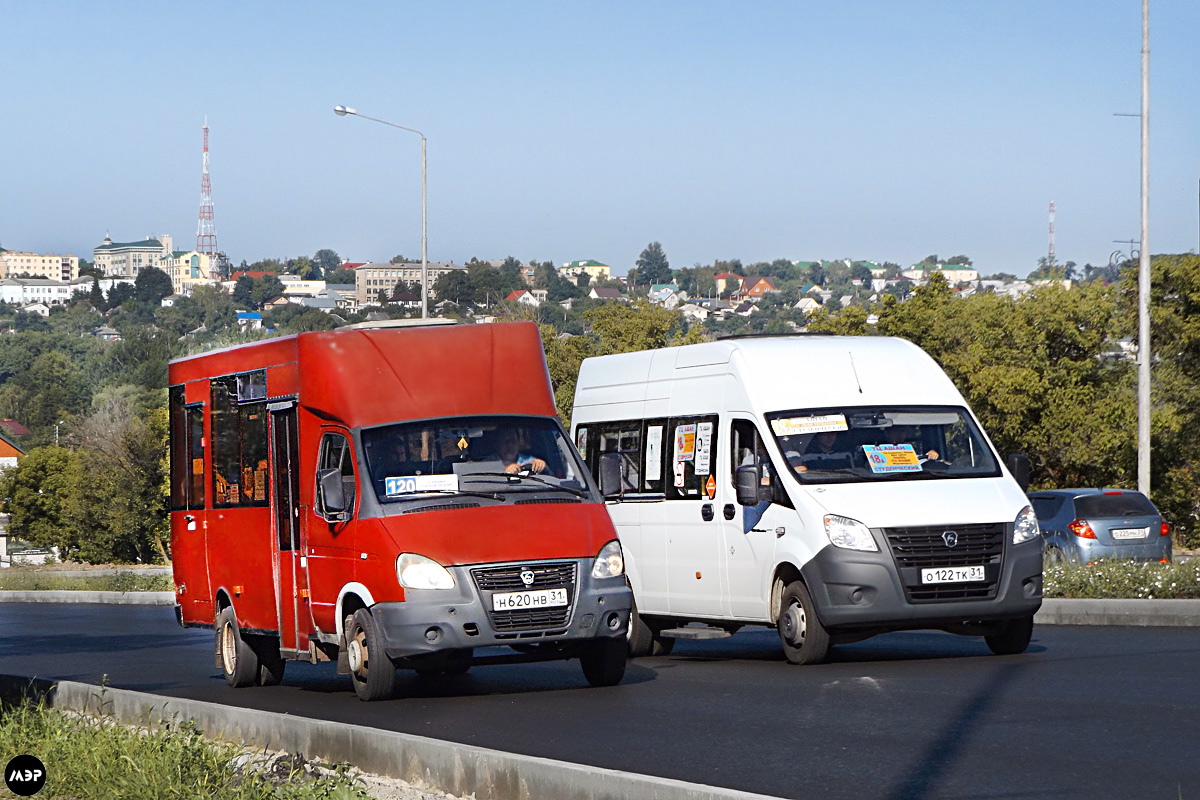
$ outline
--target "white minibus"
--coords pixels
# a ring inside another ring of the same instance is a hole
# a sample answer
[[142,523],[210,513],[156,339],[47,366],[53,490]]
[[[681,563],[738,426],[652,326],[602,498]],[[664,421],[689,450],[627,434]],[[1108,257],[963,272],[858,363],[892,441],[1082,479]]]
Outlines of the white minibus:
[[748,624],[776,626],[788,661],[799,664],[822,662],[831,646],[894,630],[933,629],[983,637],[993,653],[1014,655],[1027,649],[1042,596],[1042,544],[1037,519],[1025,495],[1030,462],[1022,455],[1011,456],[1007,468],[960,393],[931,357],[903,338],[802,335],[736,337],[696,345],[587,358],[579,372],[572,419],[574,441],[600,483],[620,541],[635,602],[629,646],[633,655],[669,652],[675,640],[723,637]]

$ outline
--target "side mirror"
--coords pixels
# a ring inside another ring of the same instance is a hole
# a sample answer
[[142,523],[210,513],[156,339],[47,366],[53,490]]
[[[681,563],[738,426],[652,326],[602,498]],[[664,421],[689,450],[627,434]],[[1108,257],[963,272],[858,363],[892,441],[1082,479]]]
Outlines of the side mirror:
[[331,520],[338,521],[348,519],[347,506],[344,487],[340,470],[333,468],[318,471],[318,486],[320,509],[324,516]]
[[621,493],[621,456],[617,453],[606,453],[599,456],[600,485],[602,494],[606,499],[619,497]]
[[736,498],[739,505],[748,506],[756,505],[761,502],[760,491],[761,484],[759,472],[756,466],[749,465],[738,467],[735,471],[735,478]]
[[1028,457],[1024,454],[1010,454],[1007,461],[1007,466],[1009,471],[1017,482],[1022,491],[1027,491],[1029,487],[1031,466]]

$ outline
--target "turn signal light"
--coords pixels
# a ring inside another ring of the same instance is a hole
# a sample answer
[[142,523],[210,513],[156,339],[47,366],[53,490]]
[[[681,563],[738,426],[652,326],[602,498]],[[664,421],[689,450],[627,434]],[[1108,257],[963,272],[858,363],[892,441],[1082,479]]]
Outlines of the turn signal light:
[[1161,525],[1160,530],[1160,535],[1167,536],[1171,534],[1169,523],[1164,521]]
[[1083,538],[1096,539],[1096,534],[1086,520],[1081,518],[1076,518],[1069,523],[1068,527],[1074,535]]

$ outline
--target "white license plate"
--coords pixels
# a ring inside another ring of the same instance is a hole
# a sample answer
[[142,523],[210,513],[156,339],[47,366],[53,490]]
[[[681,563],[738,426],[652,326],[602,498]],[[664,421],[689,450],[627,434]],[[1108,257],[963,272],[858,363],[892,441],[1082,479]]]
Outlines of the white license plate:
[[925,584],[946,583],[976,582],[986,580],[984,566],[964,566],[962,567],[932,568],[921,570],[921,582]]
[[1147,538],[1149,534],[1149,527],[1137,528],[1115,529],[1111,530],[1112,537],[1116,540],[1130,540]]
[[499,593],[492,595],[493,611],[507,611],[525,609],[560,607],[568,605],[567,589],[563,588],[536,590],[519,592]]

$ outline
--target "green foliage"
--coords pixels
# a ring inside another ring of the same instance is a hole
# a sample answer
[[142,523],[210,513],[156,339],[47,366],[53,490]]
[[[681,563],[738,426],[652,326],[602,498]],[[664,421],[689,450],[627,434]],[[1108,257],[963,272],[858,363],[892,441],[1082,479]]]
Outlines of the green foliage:
[[661,244],[656,241],[651,243],[642,251],[637,260],[637,279],[640,284],[650,285],[671,282],[672,276],[669,263]]
[[162,270],[150,267],[141,270],[135,280],[134,285],[135,299],[143,303],[156,304],[173,293],[173,286],[170,276]]
[[112,575],[81,576],[77,575],[64,576],[53,570],[14,567],[0,571],[0,590],[7,591],[98,591],[143,592],[174,591],[173,578],[168,574],[143,574],[126,570]]
[[1044,597],[1060,598],[1087,598],[1200,599],[1200,560],[1177,561],[1170,563],[1124,561],[1107,559],[1091,564],[1080,564],[1069,562],[1044,564]]
[[6,513],[10,514],[9,531],[16,538],[44,547],[59,545],[68,523],[65,505],[77,475],[75,454],[65,448],[49,446],[31,449],[19,463],[19,467],[0,471],[0,503]]
[[337,252],[331,249],[318,249],[312,259],[312,263],[326,276],[325,280],[329,281],[328,273],[333,270],[338,270],[342,262],[340,257]]

